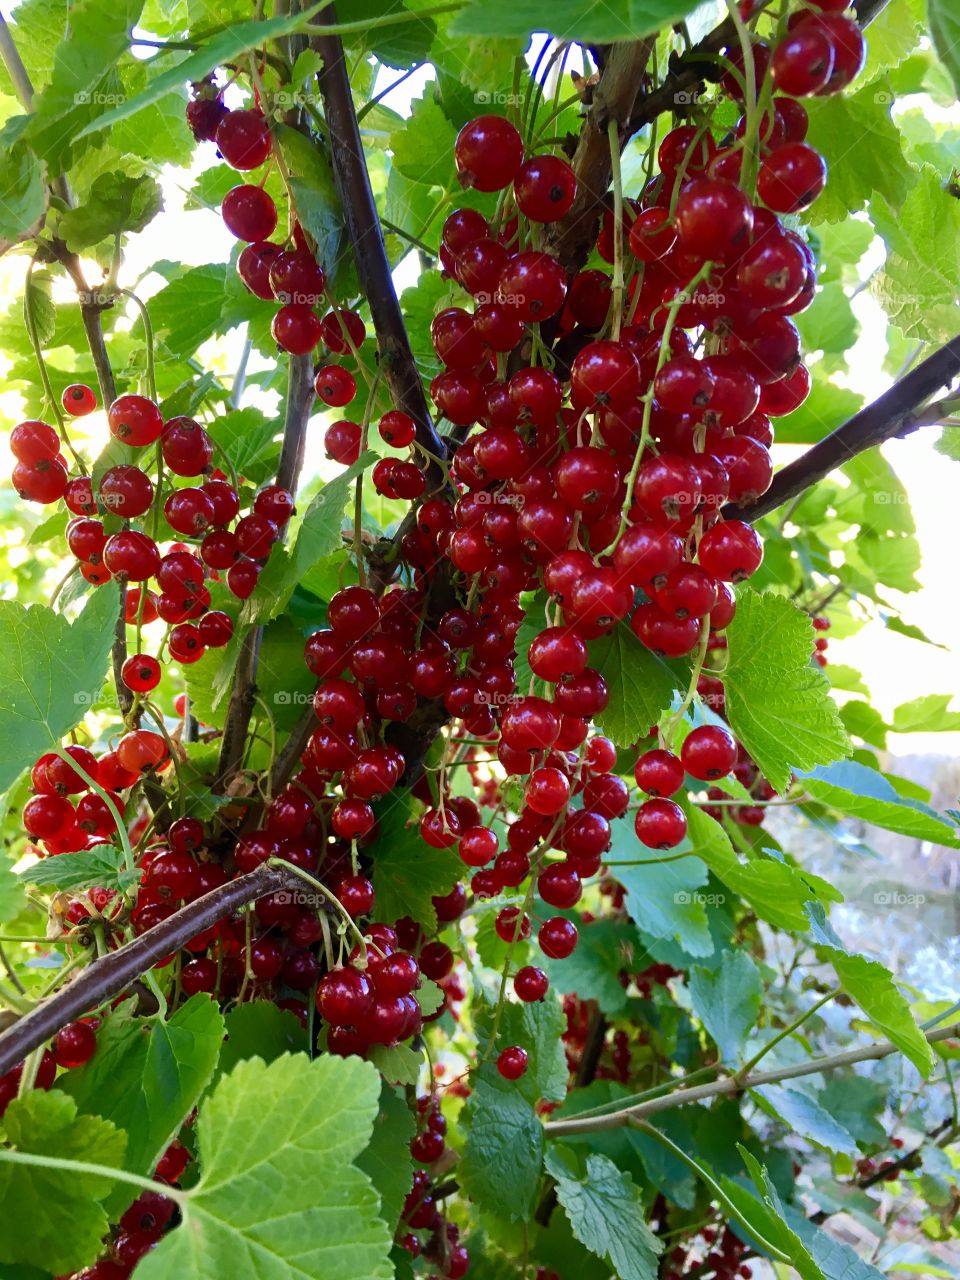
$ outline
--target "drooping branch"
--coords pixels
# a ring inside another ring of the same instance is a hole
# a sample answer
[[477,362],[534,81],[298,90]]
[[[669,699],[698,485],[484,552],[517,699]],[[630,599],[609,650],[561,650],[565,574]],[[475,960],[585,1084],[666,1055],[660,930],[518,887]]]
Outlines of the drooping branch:
[[[245,749],[249,724],[256,701],[256,679],[263,628],[257,624],[246,633],[237,657],[233,683],[225,719],[217,772],[217,785],[221,787],[240,769]],[[283,439],[276,478],[277,483],[295,495],[303,459],[307,425],[314,398],[312,363],[311,357],[290,355],[289,360],[288,392],[286,400]]]
[[743,506],[729,506],[723,509],[724,517],[753,521],[774,510],[862,452],[891,439],[903,436],[922,425],[937,421],[944,413],[939,405],[929,412],[927,406],[931,398],[950,386],[960,375],[960,339],[960,335],[943,346],[844,424],[777,473],[770,488],[758,500]]
[[183,907],[169,918],[117,950],[93,962],[59,992],[43,1001],[0,1036],[0,1076],[22,1060],[27,1053],[42,1045],[61,1027],[118,995],[163,957],[179,949],[192,937],[215,924],[239,908],[265,895],[295,886],[301,882],[285,868],[265,865],[221,886]]
[[[734,1095],[755,1087],[847,1066],[863,1061],[878,1060],[900,1051],[898,1046],[889,1041],[882,1042],[784,1067],[750,1074],[743,1078],[733,1075],[713,1082],[675,1090],[642,1103],[603,1115],[548,1122],[545,1127],[548,1137],[560,1137],[618,1128],[658,1112],[720,1096]],[[931,1044],[960,1036],[960,1021],[926,1032],[926,1040]]]
[[[318,79],[330,141],[330,158],[337,190],[341,200],[361,287],[367,298],[376,335],[385,380],[396,406],[415,421],[417,442],[428,454],[443,460],[447,448],[434,427],[392,279],[380,221],[370,183],[341,38],[334,34],[315,35],[310,42],[324,60]],[[432,489],[442,487],[446,479],[442,466],[431,460],[423,468]],[[333,25],[336,21],[335,6],[329,5],[315,20],[317,25]]]

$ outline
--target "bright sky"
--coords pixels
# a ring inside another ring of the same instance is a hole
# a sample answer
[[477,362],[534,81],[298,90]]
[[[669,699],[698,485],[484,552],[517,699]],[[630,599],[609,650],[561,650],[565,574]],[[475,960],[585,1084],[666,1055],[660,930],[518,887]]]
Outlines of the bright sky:
[[[870,624],[850,639],[831,641],[829,657],[861,670],[879,711],[888,718],[896,704],[926,693],[945,693],[960,689],[960,645],[955,638],[958,618],[955,538],[948,533],[947,513],[955,511],[960,466],[932,450],[938,429],[928,429],[884,446],[884,453],[905,484],[911,499],[924,561],[917,576],[923,589],[904,598],[891,593],[891,603],[900,603],[906,618],[949,649],[928,647],[888,631],[880,622]],[[184,210],[184,195],[203,166],[214,161],[213,148],[204,144],[191,173],[167,167],[159,176],[164,195],[164,211],[145,234],[131,238],[123,276],[128,282],[146,274],[139,290],[146,298],[164,284],[160,277],[147,275],[154,260],[170,257],[195,266],[227,259],[235,242],[225,230],[217,212]],[[863,331],[851,354],[849,386],[870,398],[890,384],[881,367],[885,352],[883,315],[866,291],[853,301]],[[917,734],[891,737],[891,749],[898,754],[925,751],[960,754],[960,734]],[[209,359],[219,372],[230,373],[235,368],[242,345],[242,334],[234,330],[226,339],[210,344]],[[424,68],[385,98],[385,103],[403,114],[431,76]],[[17,296],[22,288],[23,258],[9,257],[0,261],[0,287],[7,298]],[[325,471],[319,422],[311,433],[306,462],[307,474]],[[400,266],[394,276],[400,290],[415,282],[418,264],[412,253]],[[0,410],[12,425],[20,414],[19,394],[0,392]],[[100,414],[88,421],[95,434],[105,437],[105,425]],[[384,72],[375,89],[381,89],[396,73]],[[781,462],[797,453],[795,448],[780,449]],[[254,352],[250,366],[252,372],[264,363]]]

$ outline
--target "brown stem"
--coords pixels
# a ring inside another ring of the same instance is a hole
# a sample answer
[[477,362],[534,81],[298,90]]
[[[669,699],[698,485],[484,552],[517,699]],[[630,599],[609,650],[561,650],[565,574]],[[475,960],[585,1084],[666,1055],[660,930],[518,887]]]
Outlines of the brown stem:
[[937,412],[929,414],[923,408],[931,398],[948,386],[960,375],[960,336],[954,338],[917,366],[869,405],[778,473],[767,492],[754,502],[741,506],[728,505],[722,512],[725,518],[753,521],[774,510],[862,452],[887,440],[907,434],[926,422],[937,420]]
[[[245,749],[249,724],[256,701],[256,678],[263,628],[256,624],[245,636],[238,654],[231,693],[225,720],[218,765],[216,786],[221,789],[241,766]],[[314,397],[312,361],[309,356],[290,355],[289,372],[283,439],[276,480],[279,485],[295,494],[303,458],[307,424]]]
[[[338,35],[316,35],[311,42],[324,61],[317,78],[330,137],[330,157],[336,186],[341,200],[360,282],[370,307],[386,382],[396,406],[415,420],[417,443],[440,459],[446,457],[446,447],[433,424],[395,290],[380,223],[366,165],[342,43]],[[433,489],[446,485],[444,470],[432,460],[423,468]],[[314,20],[318,26],[336,23],[335,6],[330,5]]]
[[66,986],[20,1019],[0,1037],[0,1076],[22,1060],[27,1053],[40,1046],[64,1025],[118,995],[163,957],[179,949],[192,937],[213,925],[239,908],[265,895],[298,884],[296,877],[282,867],[263,866],[221,886],[183,907],[172,916],[117,950],[93,962]]

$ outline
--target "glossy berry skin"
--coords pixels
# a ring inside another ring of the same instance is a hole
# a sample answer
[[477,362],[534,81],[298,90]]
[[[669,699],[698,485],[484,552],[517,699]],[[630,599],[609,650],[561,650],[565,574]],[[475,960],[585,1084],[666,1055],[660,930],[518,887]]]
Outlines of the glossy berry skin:
[[237,263],[237,272],[248,290],[263,300],[272,300],[274,296],[269,278],[270,267],[282,251],[280,246],[270,241],[262,241],[247,245],[240,254]]
[[740,189],[731,182],[707,178],[695,178],[684,186],[677,203],[675,219],[679,248],[684,252],[706,260],[727,262],[740,246],[746,244],[753,226],[753,211],[749,201]]
[[508,1046],[497,1057],[497,1070],[502,1077],[509,1081],[514,1081],[519,1079],[526,1073],[529,1061],[527,1052],[521,1046]]
[[132,581],[145,581],[155,574],[160,564],[160,554],[156,544],[148,535],[133,529],[127,529],[108,537],[103,550],[103,562],[110,574],[122,574]]
[[700,780],[711,781],[724,777],[733,767],[737,759],[737,749],[735,740],[727,730],[717,725],[705,725],[694,729],[688,734],[681,748],[681,760],[687,773]]
[[357,970],[350,968],[341,968],[329,971],[318,985],[316,997],[318,1011],[331,1026],[347,1026],[357,1024],[368,1014],[373,1005],[374,990],[369,978]]
[[110,406],[107,413],[109,428],[114,437],[124,443],[137,447],[149,445],[159,437],[163,424],[162,415],[154,402],[143,396],[131,394],[118,397]]
[[698,556],[702,567],[713,577],[725,581],[739,582],[747,578],[759,567],[763,557],[763,542],[751,526],[737,520],[731,520],[716,524],[703,535],[698,548]]
[[362,318],[354,311],[346,309],[329,311],[321,320],[321,339],[328,349],[338,355],[347,355],[360,348],[366,336],[366,330]]
[[638,787],[649,795],[655,797],[669,797],[678,791],[683,784],[684,768],[680,759],[670,751],[657,748],[640,755],[635,765],[634,772]]
[[636,833],[641,843],[650,848],[665,850],[677,846],[686,834],[687,822],[682,809],[672,801],[660,798],[647,800],[637,811],[635,821]]
[[801,24],[792,32],[788,33],[775,49],[771,63],[771,78],[777,91],[795,97],[804,97],[819,93],[829,82],[834,66],[834,50],[825,32],[814,24]]
[[315,387],[318,397],[326,404],[332,407],[343,407],[352,401],[356,395],[357,387],[355,378],[348,370],[336,365],[324,365],[318,372],[315,379]]
[[24,500],[34,501],[46,505],[57,501],[64,495],[68,481],[66,469],[58,458],[44,459],[32,466],[20,462],[15,466],[12,477],[13,487]]
[[577,191],[577,180],[572,168],[564,159],[551,155],[532,157],[522,165],[514,180],[514,191],[518,208],[531,221],[541,223],[553,222],[565,216],[573,204]]
[[608,340],[589,343],[576,356],[571,367],[572,398],[575,408],[589,408],[605,406],[622,407],[636,398],[640,390],[640,367],[635,354],[621,343]]
[[277,211],[273,199],[261,187],[250,184],[242,184],[227,192],[221,206],[221,212],[225,225],[232,235],[241,240],[251,242],[266,241],[277,227]]
[[154,657],[144,654],[136,654],[127,658],[122,667],[121,674],[124,683],[134,692],[148,692],[159,684],[162,672],[160,664]]
[[513,980],[514,990],[519,999],[525,1003],[532,1003],[543,999],[549,987],[549,981],[546,974],[536,966],[525,966],[518,970]]
[[560,311],[566,296],[566,273],[557,259],[546,253],[528,251],[517,254],[510,258],[500,277],[499,286],[503,302],[525,323],[545,321]]
[[798,212],[810,206],[822,192],[827,178],[827,167],[822,155],[805,142],[787,144],[770,153],[762,162],[758,174],[757,189],[760,199],[771,209],[781,214]]
[[677,237],[676,229],[670,219],[668,210],[658,207],[654,207],[640,212],[630,227],[628,243],[631,253],[642,262],[653,262],[666,257],[674,247]]
[[312,351],[318,344],[322,335],[321,322],[309,305],[288,304],[280,308],[275,315],[271,324],[271,333],[280,348],[292,354],[305,355]]
[[89,1022],[75,1021],[62,1027],[55,1037],[53,1044],[53,1052],[58,1066],[70,1069],[80,1067],[90,1060],[96,1049],[96,1034],[94,1028]]
[[100,502],[109,513],[128,519],[142,515],[150,508],[154,494],[154,486],[149,477],[137,467],[127,464],[122,464],[106,470],[100,481],[99,490]]
[[16,425],[10,433],[9,442],[11,451],[16,459],[27,466],[35,466],[41,462],[49,462],[55,460],[59,453],[61,441],[57,431],[47,423],[37,420],[29,420]]
[[213,443],[204,428],[193,419],[185,416],[178,416],[165,422],[160,438],[162,454],[165,464],[174,474],[185,477],[199,476],[210,467],[213,455]]
[[96,396],[92,389],[84,384],[71,384],[64,389],[61,398],[61,403],[64,411],[73,417],[81,417],[86,416],[93,412],[97,406]]
[[581,877],[576,868],[568,863],[552,863],[543,869],[538,876],[537,889],[542,900],[550,906],[559,909],[568,909],[576,905],[582,895]]
[[541,950],[550,959],[563,959],[570,955],[576,947],[578,939],[578,931],[573,922],[560,915],[544,921],[538,933],[538,940]]
[[217,147],[228,165],[237,170],[246,171],[256,168],[266,160],[271,150],[271,140],[266,121],[260,112],[252,110],[229,111],[217,127],[216,136]]
[[484,192],[498,191],[507,186],[517,175],[523,159],[523,144],[521,136],[514,126],[502,116],[484,115],[469,122],[459,131],[454,148],[454,156],[457,172],[462,186]]

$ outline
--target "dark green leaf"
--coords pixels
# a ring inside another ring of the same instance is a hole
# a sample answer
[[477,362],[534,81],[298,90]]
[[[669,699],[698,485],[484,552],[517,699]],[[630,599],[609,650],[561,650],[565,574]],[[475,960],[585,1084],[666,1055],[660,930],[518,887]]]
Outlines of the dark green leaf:
[[543,1157],[544,1139],[543,1128],[530,1103],[514,1085],[500,1076],[493,1063],[487,1062],[474,1076],[474,1089],[466,1109],[467,1138],[457,1176],[468,1194],[482,1209],[510,1220],[529,1221],[534,1210]]
[[306,1030],[293,1012],[266,1000],[256,1000],[236,1007],[225,1016],[225,1037],[216,1068],[215,1080],[229,1073],[243,1059],[258,1057],[269,1063],[287,1053],[297,1053],[307,1049]]
[[460,876],[463,865],[453,849],[434,849],[421,838],[413,812],[410,793],[402,789],[393,791],[377,807],[377,840],[368,852],[373,864],[372,878],[376,897],[378,918],[391,922],[403,916],[409,916],[418,921],[428,930],[433,930],[437,917],[431,898],[449,893]]
[[62,234],[69,248],[76,252],[86,249],[120,233],[141,231],[162,208],[162,197],[159,185],[151,176],[130,177],[122,173],[113,172],[100,175],[94,182],[91,192],[82,206],[69,210],[63,214],[60,224]]
[[619,622],[612,632],[588,643],[590,665],[602,673],[611,692],[606,708],[595,718],[603,730],[617,745],[627,747],[646,737],[651,727],[656,725],[662,713],[670,707],[677,683],[670,669],[636,638],[629,626]]
[[635,40],[667,27],[684,18],[697,7],[697,0],[612,0],[602,3],[597,0],[555,0],[547,6],[539,0],[470,0],[469,4],[454,18],[450,29],[455,34],[501,37],[525,37],[536,31],[549,30],[565,40],[596,42]]
[[409,1144],[416,1131],[416,1118],[399,1091],[384,1083],[381,1088],[379,1111],[373,1125],[373,1131],[369,1146],[357,1157],[356,1164],[370,1179],[380,1196],[381,1204],[380,1215],[391,1228],[399,1219],[405,1198],[410,1189],[412,1176],[412,1159],[409,1153]]
[[935,50],[941,60],[950,72],[957,95],[960,96],[960,15],[951,0],[928,0],[928,20]]

